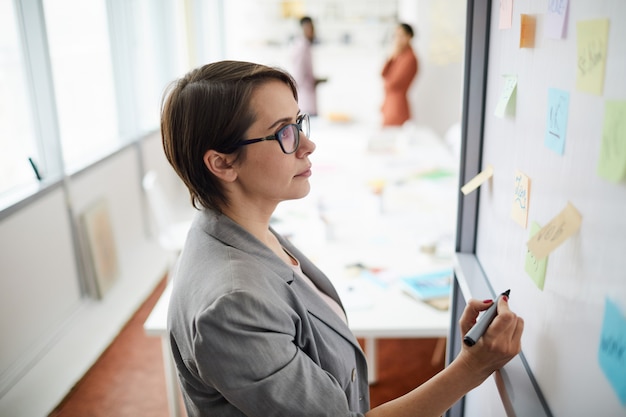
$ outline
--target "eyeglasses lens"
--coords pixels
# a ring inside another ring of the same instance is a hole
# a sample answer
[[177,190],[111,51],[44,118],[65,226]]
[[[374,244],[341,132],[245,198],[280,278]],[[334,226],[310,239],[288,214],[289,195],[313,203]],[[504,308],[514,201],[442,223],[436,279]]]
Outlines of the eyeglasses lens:
[[298,124],[303,132],[308,139],[310,135],[310,120],[308,114],[304,114]]
[[297,142],[298,128],[294,125],[288,125],[278,131],[278,137],[281,143],[283,148],[286,153],[291,153],[295,150],[298,140]]

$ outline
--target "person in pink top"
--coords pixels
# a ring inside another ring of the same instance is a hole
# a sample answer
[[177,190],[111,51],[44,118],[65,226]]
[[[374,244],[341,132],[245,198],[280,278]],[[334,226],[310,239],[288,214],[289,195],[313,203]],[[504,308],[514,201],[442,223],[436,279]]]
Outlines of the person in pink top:
[[419,68],[419,63],[411,45],[411,40],[414,36],[414,32],[411,26],[405,23],[400,23],[396,29],[394,40],[394,46],[391,54],[385,63],[382,72],[382,76],[384,84],[384,99],[381,110],[382,114],[382,122],[383,126],[400,126],[411,119],[411,115],[410,106],[407,97],[407,93],[415,77],[417,76]]
[[312,49],[315,39],[315,28],[311,17],[305,16],[300,19],[300,24],[302,31],[302,35],[295,40],[292,52],[292,74],[298,86],[299,104],[301,111],[307,113],[311,116],[318,115],[316,88],[318,84],[328,81],[324,78],[317,78],[314,74],[314,69]]

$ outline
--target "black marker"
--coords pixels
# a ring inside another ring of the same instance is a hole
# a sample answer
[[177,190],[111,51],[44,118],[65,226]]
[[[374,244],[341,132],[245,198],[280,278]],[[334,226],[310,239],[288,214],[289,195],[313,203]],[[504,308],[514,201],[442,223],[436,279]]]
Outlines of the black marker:
[[493,303],[483,314],[482,318],[468,331],[464,338],[464,343],[469,346],[473,346],[484,333],[493,320],[497,314],[497,304],[500,297],[504,296],[508,297],[510,293],[510,289],[501,294]]

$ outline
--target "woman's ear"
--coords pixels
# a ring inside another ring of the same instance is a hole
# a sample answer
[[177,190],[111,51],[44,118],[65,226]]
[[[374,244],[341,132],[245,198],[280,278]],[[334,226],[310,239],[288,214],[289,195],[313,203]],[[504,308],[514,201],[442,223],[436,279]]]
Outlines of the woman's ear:
[[208,170],[221,180],[228,182],[234,181],[237,177],[237,173],[232,164],[229,155],[218,152],[214,150],[208,150],[204,155],[203,159],[204,163]]

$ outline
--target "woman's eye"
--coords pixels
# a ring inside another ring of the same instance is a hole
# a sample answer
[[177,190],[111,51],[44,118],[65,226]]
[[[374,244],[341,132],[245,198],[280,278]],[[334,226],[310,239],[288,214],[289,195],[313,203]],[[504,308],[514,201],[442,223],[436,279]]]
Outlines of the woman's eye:
[[289,131],[288,127],[282,127],[278,132],[278,136],[282,139],[288,136],[289,135]]

